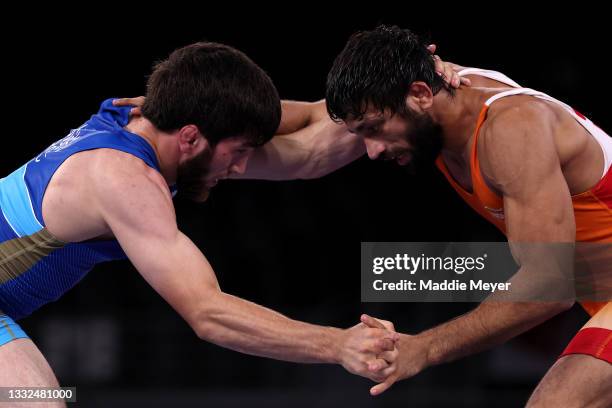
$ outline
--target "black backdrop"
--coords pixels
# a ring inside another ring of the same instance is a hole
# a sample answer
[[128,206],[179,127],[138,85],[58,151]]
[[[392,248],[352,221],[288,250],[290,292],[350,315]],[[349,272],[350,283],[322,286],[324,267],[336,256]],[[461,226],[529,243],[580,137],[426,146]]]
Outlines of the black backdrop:
[[[224,42],[243,50],[270,74],[284,99],[315,100],[322,98],[327,70],[351,33],[384,22],[408,27],[438,43],[441,57],[461,64],[501,70],[523,85],[544,91],[573,105],[605,129],[612,129],[606,97],[610,72],[606,57],[609,27],[597,18],[599,10],[548,10],[535,16],[524,5],[505,10],[482,9],[475,17],[476,6],[439,4],[413,9],[395,6],[383,12],[354,4],[348,9],[315,9],[311,4],[292,4],[265,10],[236,6],[222,12],[195,8],[160,10],[153,17],[141,10],[128,13],[99,4],[97,10],[66,10],[63,18],[59,10],[7,11],[3,33],[4,101],[3,116],[4,140],[0,169],[5,175],[88,118],[106,97],[142,95],[151,65],[177,47],[203,39]],[[369,381],[346,374],[341,367],[300,365],[245,356],[200,341],[127,262],[102,265],[63,298],[20,322],[46,355],[63,385],[78,385],[79,406],[245,406],[366,406],[520,406],[587,315],[577,308],[495,350],[429,370],[374,399],[368,396]],[[219,184],[206,204],[197,205],[176,199],[180,227],[200,246],[216,270],[222,289],[308,322],[345,327],[355,324],[363,311],[392,320],[400,331],[414,333],[470,310],[473,304],[361,304],[359,293],[359,241],[466,241],[503,240],[502,236],[468,209],[434,169],[412,178],[397,167],[362,159],[322,179],[290,182],[230,181]]]

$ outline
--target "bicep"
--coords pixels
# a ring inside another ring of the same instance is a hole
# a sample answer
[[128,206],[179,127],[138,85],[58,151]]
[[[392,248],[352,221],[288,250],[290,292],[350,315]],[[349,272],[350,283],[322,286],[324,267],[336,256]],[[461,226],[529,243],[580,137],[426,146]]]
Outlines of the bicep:
[[522,300],[550,300],[554,302],[549,305],[557,312],[571,305],[573,298],[573,275],[575,228],[573,209],[568,188],[560,169],[540,170],[533,169],[536,175],[527,179],[523,190],[504,196],[504,205],[506,216],[507,233],[510,250],[519,268],[511,280],[513,287],[513,296],[517,296]]
[[503,194],[508,240],[548,242],[570,242],[574,240],[575,229],[571,196],[562,171],[554,139],[555,125],[555,118],[545,106],[530,103],[526,105],[517,105],[499,114],[491,119],[491,124],[486,131],[482,147],[485,153],[485,167],[492,180]]
[[[502,187],[504,198],[504,207],[506,215],[506,224],[508,239],[512,241],[525,242],[573,242],[575,233],[574,216],[570,192],[557,159],[540,155],[527,153],[525,157],[515,159],[523,161],[522,167],[514,180]],[[557,155],[552,150],[549,154]]]
[[346,126],[334,122],[326,115],[303,128],[288,134],[276,136],[263,146],[255,150],[249,160],[245,174],[232,177],[277,180],[304,179],[318,178],[328,174],[346,165],[360,157],[365,153],[365,145],[362,139],[349,132]]
[[[573,210],[570,192],[557,159],[528,153],[523,159],[523,166],[515,181],[504,187],[504,204],[508,239],[521,242],[570,242],[574,240],[575,231]],[[555,151],[548,153],[557,155]]]
[[324,101],[314,102],[307,102],[283,100],[281,103],[282,110],[281,123],[280,123],[276,133],[278,135],[283,135],[295,132],[307,126],[313,122],[321,119],[323,113],[326,115],[325,105]]
[[[571,299],[571,274],[573,262],[573,243],[575,239],[575,222],[570,192],[562,172],[553,137],[554,126],[549,123],[547,113],[533,109],[516,116],[511,115],[497,126],[498,132],[486,150],[490,167],[495,180],[503,194],[504,207],[507,235],[512,254],[520,268],[512,278],[514,295],[526,300],[545,299],[563,301]],[[550,306],[557,311],[558,304],[554,303]]]

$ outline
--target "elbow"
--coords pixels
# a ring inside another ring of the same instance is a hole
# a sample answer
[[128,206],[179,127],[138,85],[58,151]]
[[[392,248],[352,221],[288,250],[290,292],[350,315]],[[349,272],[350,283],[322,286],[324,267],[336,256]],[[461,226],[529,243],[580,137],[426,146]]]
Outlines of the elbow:
[[333,171],[320,164],[317,160],[313,159],[313,161],[307,166],[301,170],[296,178],[304,180],[311,180],[321,178],[325,176]]
[[214,325],[212,315],[210,311],[205,308],[197,312],[197,315],[191,325],[192,328],[196,335],[199,339],[207,341],[211,341],[214,331]]
[[218,320],[219,309],[214,305],[218,304],[218,301],[207,295],[207,300],[200,303],[192,314],[189,320],[189,323],[196,336],[202,340],[209,341],[213,341],[216,332],[218,334],[218,324],[216,323]]
[[559,302],[559,312],[563,312],[568,310],[572,308],[575,303],[575,301],[574,299],[570,299],[565,301]]

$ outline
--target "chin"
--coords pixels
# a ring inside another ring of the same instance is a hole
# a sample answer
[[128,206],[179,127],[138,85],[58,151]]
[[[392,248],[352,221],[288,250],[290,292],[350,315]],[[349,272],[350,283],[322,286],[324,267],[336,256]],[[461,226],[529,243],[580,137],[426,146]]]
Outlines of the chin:
[[210,195],[210,191],[208,188],[207,190],[198,195],[195,201],[199,203],[203,203],[207,201]]
[[197,193],[189,194],[187,198],[190,201],[198,203],[203,203],[208,200],[208,199],[210,195],[210,189],[207,188],[207,189]]

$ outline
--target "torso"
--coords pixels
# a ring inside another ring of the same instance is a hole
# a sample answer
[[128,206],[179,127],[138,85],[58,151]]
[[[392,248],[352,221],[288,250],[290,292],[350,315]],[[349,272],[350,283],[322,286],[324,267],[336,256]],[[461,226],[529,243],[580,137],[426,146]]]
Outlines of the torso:
[[[490,177],[491,171],[491,164],[483,153],[482,145],[486,142],[486,128],[495,118],[496,113],[526,103],[533,103],[542,104],[551,111],[554,121],[550,121],[549,125],[554,127],[555,143],[562,171],[572,195],[578,194],[588,190],[597,184],[601,177],[604,164],[603,152],[595,139],[561,107],[553,103],[535,98],[531,96],[518,95],[501,99],[492,104],[489,110],[488,117],[481,129],[481,135],[478,139],[478,155],[482,175],[489,188],[501,196],[501,192],[497,187],[495,181]],[[469,158],[474,136],[472,135],[464,154],[459,157],[455,154],[442,151],[444,162],[455,181],[468,192],[472,192],[472,182]],[[501,90],[497,88],[494,92],[484,91],[493,94]],[[538,137],[535,133],[532,137]]]

